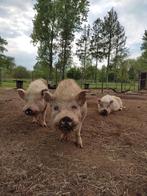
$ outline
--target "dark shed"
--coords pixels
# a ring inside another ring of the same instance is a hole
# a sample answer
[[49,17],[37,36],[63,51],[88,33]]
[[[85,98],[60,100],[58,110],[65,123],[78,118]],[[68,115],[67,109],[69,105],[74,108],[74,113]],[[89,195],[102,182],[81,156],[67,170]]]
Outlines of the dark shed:
[[145,72],[146,71],[142,72],[141,72],[139,76],[139,89],[142,90],[147,90],[147,71]]

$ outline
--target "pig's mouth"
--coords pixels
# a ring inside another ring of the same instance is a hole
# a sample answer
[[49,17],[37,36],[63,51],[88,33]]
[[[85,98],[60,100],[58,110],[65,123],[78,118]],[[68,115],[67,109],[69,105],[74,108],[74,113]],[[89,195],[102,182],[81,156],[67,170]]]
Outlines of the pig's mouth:
[[68,125],[62,126],[63,125],[59,126],[59,130],[60,130],[64,133],[68,133],[74,130],[76,126],[77,125],[71,125],[73,126]]
[[65,134],[66,134],[74,130],[77,126],[77,124],[71,119],[67,117],[65,117],[65,118],[60,120],[59,123],[56,124],[56,128]]
[[103,116],[107,116],[108,115],[108,111],[107,110],[103,110],[99,113]]

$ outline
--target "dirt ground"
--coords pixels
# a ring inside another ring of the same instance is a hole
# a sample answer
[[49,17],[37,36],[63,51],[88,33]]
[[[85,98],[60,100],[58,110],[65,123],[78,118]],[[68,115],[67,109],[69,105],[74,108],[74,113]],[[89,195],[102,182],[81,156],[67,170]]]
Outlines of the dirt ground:
[[126,108],[122,111],[112,114],[107,117],[100,116],[97,111],[96,98],[94,93],[89,93],[87,97],[88,101],[88,114],[82,129],[82,134],[84,149],[77,148],[74,144],[74,136],[71,142],[61,142],[58,140],[60,133],[56,132],[50,127],[49,114],[47,120],[48,128],[42,128],[32,123],[30,118],[24,115],[22,112],[23,101],[19,98],[15,90],[0,90],[0,91],[0,196],[55,196],[53,195],[62,196],[147,196],[147,94],[137,95],[122,95],[123,101]]

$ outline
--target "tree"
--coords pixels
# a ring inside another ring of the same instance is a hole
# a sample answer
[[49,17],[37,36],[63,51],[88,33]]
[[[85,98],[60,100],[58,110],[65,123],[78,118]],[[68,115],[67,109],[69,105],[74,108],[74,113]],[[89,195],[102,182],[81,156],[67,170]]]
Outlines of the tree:
[[52,72],[53,62],[55,54],[55,50],[57,46],[57,42],[56,41],[58,34],[58,25],[59,21],[58,16],[59,12],[58,9],[60,0],[37,0],[37,3],[36,3],[34,8],[36,12],[37,12],[33,21],[33,32],[31,36],[34,44],[35,44],[39,43],[38,54],[38,59],[37,57],[38,62],[43,62],[43,65],[48,66],[49,72],[48,77],[51,77]]
[[65,0],[60,0],[61,4],[60,7],[61,9],[59,13],[60,17],[60,49],[59,60],[61,64],[62,74],[62,79],[64,79],[65,75],[65,68],[67,67],[68,61],[71,57],[71,43],[73,42],[75,35],[74,33],[80,29],[81,27],[82,22],[86,20],[87,16],[88,8],[89,3],[88,0]]
[[118,59],[122,64],[122,60],[126,55],[126,51],[125,46],[126,38],[124,29],[120,24],[118,20],[118,17],[116,11],[112,8],[104,18],[104,29],[105,45],[105,54],[107,58],[107,83],[108,81],[108,70],[112,68],[112,61],[116,62],[114,63],[115,67],[117,62],[118,64]]
[[0,36],[0,54],[2,54],[6,51],[8,50],[4,47],[8,44],[7,41]]
[[25,67],[21,66],[17,66],[17,67],[13,69],[13,77],[17,79],[18,77],[19,79],[22,78],[20,79],[25,78],[30,78],[30,73]]
[[83,78],[82,77],[83,81],[85,79],[86,69],[86,65],[90,59],[89,60],[90,52],[90,25],[85,25],[80,39],[78,40],[76,44],[77,46],[77,48],[76,53],[79,58],[80,62],[81,61],[83,68],[83,72],[82,76]]
[[48,65],[44,64],[44,65],[40,63],[42,62],[37,62],[33,68],[33,70],[32,75],[33,73],[32,77],[35,78],[41,78],[39,77],[46,79],[47,81],[48,77]]
[[74,67],[73,67],[69,69],[67,73],[67,77],[70,78],[77,80],[79,80],[81,77],[81,72],[80,68]]
[[147,30],[145,30],[142,40],[143,40],[143,42],[141,46],[142,54],[140,58],[140,63],[141,63],[143,68],[146,69],[147,69]]
[[143,40],[143,42],[141,46],[141,50],[144,50],[142,51],[147,52],[147,30],[145,30],[142,40]]
[[114,80],[116,83],[117,77],[117,69],[121,66],[124,59],[127,55],[127,53],[128,53],[126,48],[125,47],[126,43],[126,39],[124,27],[121,25],[119,21],[115,24],[117,25],[116,28],[116,35],[114,43],[115,43],[114,55],[113,62],[114,76]]
[[92,56],[95,60],[96,61],[95,70],[95,82],[97,82],[97,73],[98,61],[101,61],[104,57],[104,44],[103,29],[103,22],[99,17],[93,24],[92,32],[92,36],[90,49]]
[[0,36],[0,68],[3,68],[9,71],[10,73],[15,66],[14,58],[9,56],[7,56],[3,53],[7,51],[6,46],[8,44],[7,41]]

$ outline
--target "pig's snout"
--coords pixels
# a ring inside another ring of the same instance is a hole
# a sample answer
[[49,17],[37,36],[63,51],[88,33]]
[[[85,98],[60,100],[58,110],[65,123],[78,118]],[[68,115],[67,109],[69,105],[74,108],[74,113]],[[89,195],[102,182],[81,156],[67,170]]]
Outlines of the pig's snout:
[[29,116],[33,115],[33,111],[29,108],[24,111],[26,115],[30,115]]
[[100,114],[104,116],[107,116],[108,115],[108,111],[105,109],[101,111]]
[[59,123],[59,129],[64,132],[68,132],[72,130],[73,130],[74,126],[73,120],[69,117],[65,117],[61,119]]

